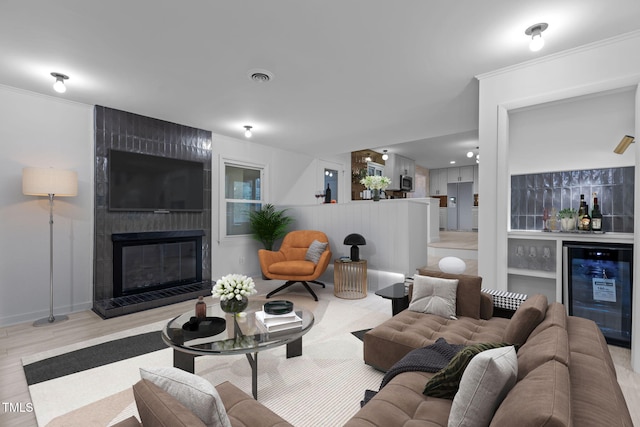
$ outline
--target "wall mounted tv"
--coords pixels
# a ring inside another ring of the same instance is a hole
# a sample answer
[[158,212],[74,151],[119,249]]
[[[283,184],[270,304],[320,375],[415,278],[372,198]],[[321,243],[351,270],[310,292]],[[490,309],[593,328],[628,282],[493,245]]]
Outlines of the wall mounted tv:
[[115,150],[110,150],[108,162],[109,168],[109,210],[116,211],[203,211],[204,171],[204,164],[200,162],[190,161]]

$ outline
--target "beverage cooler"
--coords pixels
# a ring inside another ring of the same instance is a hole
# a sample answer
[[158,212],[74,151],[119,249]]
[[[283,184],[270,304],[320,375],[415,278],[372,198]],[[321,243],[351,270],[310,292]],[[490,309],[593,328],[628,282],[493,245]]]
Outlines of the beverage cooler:
[[609,344],[631,348],[631,343],[633,248],[631,244],[613,244],[602,243],[598,244],[578,242],[563,242],[563,301],[570,315],[591,319],[599,326]]

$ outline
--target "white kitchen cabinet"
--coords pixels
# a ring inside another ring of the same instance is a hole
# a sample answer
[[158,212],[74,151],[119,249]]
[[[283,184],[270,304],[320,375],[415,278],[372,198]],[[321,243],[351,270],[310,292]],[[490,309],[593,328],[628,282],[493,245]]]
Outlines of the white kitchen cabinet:
[[462,167],[454,167],[446,169],[448,173],[447,175],[448,179],[447,183],[474,182],[474,166],[464,166]]
[[448,172],[446,168],[444,169],[432,169],[430,172],[430,196],[442,196],[447,194]]
[[385,161],[384,170],[384,175],[390,178],[392,182],[388,190],[400,190],[400,177],[405,175],[411,177],[415,182],[415,161],[406,157],[395,154],[389,154],[389,158]]
[[473,193],[478,195],[479,191],[479,167],[480,166],[477,165],[473,166]]

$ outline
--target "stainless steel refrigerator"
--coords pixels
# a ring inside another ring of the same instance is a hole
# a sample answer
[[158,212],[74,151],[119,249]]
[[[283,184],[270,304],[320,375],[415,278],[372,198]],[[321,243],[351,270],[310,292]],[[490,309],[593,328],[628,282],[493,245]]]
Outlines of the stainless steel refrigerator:
[[447,230],[472,231],[472,210],[474,197],[473,196],[473,183],[469,182],[463,183],[449,183],[447,186]]
[[579,242],[563,242],[563,268],[564,302],[570,315],[591,319],[599,326],[607,342],[611,344],[630,348],[631,342],[633,263],[633,246],[629,244],[598,244]]

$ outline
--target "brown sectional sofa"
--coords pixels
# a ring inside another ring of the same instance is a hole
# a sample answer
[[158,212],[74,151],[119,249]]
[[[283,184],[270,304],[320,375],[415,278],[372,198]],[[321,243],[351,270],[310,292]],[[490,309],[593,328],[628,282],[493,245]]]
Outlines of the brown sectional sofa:
[[[481,277],[449,274],[421,269],[418,274],[458,279],[457,300],[457,320],[450,320],[438,316],[405,310],[364,335],[364,361],[378,369],[387,370],[411,350],[433,344],[437,338],[443,337],[451,344],[471,344],[483,342],[508,342],[520,345],[517,354],[518,374],[516,383],[496,410],[490,425],[495,427],[508,426],[576,426],[585,427],[620,426],[633,427],[626,403],[616,378],[615,368],[602,333],[593,321],[567,315],[564,306],[559,303],[547,304],[546,296],[538,295],[530,296],[518,309],[511,319],[492,317],[483,303],[487,296],[480,293]],[[425,372],[405,372],[396,376],[386,385],[347,423],[346,427],[397,426],[447,426],[452,404],[451,400],[426,396],[423,392],[425,385],[434,374]]]

